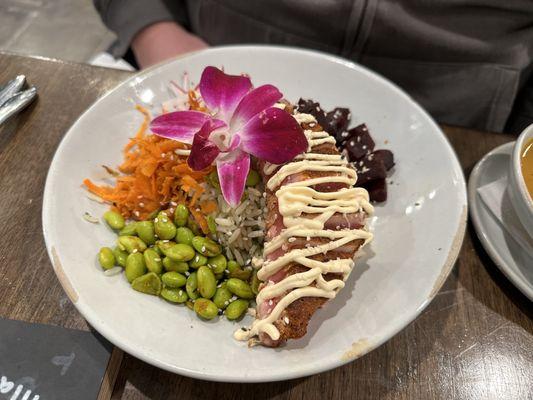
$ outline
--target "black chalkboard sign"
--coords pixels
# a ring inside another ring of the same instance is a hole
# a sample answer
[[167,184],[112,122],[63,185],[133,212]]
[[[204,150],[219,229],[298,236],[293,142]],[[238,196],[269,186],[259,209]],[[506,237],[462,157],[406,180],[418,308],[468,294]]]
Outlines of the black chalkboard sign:
[[0,319],[0,400],[95,400],[98,396],[104,375],[113,347],[99,333],[75,330],[52,326]]

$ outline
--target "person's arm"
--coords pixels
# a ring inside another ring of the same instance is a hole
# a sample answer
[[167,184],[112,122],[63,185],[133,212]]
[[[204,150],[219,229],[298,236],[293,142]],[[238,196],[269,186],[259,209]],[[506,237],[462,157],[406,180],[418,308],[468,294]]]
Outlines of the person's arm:
[[140,66],[145,67],[181,53],[207,47],[206,43],[196,36],[186,31],[182,26],[188,26],[188,19],[187,8],[184,0],[92,0],[105,25],[117,35],[117,40],[109,50],[116,57],[122,57],[131,46]]
[[140,67],[144,68],[175,56],[192,51],[202,49],[208,47],[207,43],[197,36],[190,33],[174,22],[158,22],[143,29],[135,35],[131,43],[132,50]]

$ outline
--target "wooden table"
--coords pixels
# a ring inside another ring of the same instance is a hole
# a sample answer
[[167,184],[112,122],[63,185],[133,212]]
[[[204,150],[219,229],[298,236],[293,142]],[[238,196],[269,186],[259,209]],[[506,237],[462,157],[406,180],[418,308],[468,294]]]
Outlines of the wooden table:
[[[369,354],[343,367],[311,377],[276,383],[256,384],[229,384],[204,382],[171,374],[125,354],[113,391],[112,399],[267,399],[533,399],[533,339],[532,304],[504,277],[482,249],[470,225],[457,264],[441,290],[425,312],[394,338]],[[0,54],[0,83],[22,73],[39,89],[39,100],[21,115],[0,128],[0,317],[51,324],[88,330],[88,325],[68,300],[54,274],[44,246],[41,223],[41,201],[47,170],[59,141],[78,116],[100,96],[128,77],[131,73],[51,60]],[[500,144],[513,140],[513,136],[449,127],[443,129],[457,152],[466,177],[482,155]]]

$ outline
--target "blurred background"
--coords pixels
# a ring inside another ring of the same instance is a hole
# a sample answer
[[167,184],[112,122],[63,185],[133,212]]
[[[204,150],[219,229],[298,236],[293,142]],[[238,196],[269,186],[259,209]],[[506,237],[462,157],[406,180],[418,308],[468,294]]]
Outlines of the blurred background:
[[77,62],[88,62],[93,57],[108,48],[113,41],[115,37],[102,23],[93,5],[92,0],[0,0],[0,51],[5,51],[28,55],[35,55]]

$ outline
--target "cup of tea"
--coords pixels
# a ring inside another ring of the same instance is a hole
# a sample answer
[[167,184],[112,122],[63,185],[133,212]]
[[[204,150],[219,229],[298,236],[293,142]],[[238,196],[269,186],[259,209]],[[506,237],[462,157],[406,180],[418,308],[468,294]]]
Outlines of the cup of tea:
[[533,239],[533,124],[525,129],[520,135],[515,143],[511,158],[509,178],[509,186],[508,191],[511,202],[523,226]]

